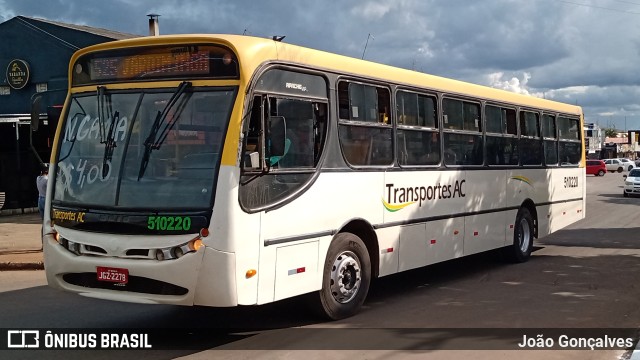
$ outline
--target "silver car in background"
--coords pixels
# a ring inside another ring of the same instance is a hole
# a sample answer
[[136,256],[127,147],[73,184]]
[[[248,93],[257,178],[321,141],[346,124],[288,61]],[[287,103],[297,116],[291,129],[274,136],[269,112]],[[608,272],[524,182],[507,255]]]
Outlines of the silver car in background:
[[624,158],[615,158],[611,159],[604,159],[605,165],[608,172],[617,172],[630,171],[636,167],[634,162],[628,159]]

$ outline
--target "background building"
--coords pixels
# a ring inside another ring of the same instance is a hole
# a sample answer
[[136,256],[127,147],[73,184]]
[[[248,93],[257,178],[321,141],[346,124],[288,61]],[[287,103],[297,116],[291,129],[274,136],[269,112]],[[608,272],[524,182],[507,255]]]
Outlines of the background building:
[[617,137],[606,137],[603,145],[602,156],[603,159],[615,158],[626,157],[630,157],[628,151],[627,142],[627,138],[618,135]]
[[604,130],[600,128],[597,124],[591,123],[585,123],[584,126],[585,150],[587,159],[602,159],[601,152],[602,147],[605,137]]
[[18,16],[0,24],[0,69],[4,70],[0,84],[0,209],[18,209],[36,207],[37,191],[35,185],[35,179],[40,170],[40,164],[30,146],[30,109],[33,96],[38,93],[43,94],[41,108],[46,114],[40,115],[43,121],[38,131],[33,133],[33,141],[37,155],[47,163],[51,152],[51,145],[61,106],[64,101],[68,87],[68,64],[73,53],[80,48],[99,43],[138,36],[109,30],[22,16]]

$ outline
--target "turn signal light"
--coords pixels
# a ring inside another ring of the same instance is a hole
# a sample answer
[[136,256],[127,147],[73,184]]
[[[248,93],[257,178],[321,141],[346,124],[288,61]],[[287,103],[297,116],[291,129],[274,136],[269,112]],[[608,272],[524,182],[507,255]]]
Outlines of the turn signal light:
[[193,240],[190,244],[190,247],[194,250],[196,251],[200,249],[200,248],[204,246],[204,245],[201,239],[195,239],[197,240]]
[[258,272],[254,269],[249,269],[251,270],[247,270],[246,274],[246,278],[248,279],[256,275],[257,273]]

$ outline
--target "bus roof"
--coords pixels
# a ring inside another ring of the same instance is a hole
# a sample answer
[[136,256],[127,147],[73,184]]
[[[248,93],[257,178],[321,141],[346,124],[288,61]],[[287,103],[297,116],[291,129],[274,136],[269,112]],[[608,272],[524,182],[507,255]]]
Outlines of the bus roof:
[[248,81],[259,66],[268,61],[277,61],[285,63],[294,63],[338,73],[380,80],[406,86],[431,89],[439,91],[501,102],[551,110],[568,114],[579,115],[583,113],[579,106],[553,101],[447,78],[432,75],[341,55],[276,41],[271,39],[240,35],[218,34],[183,34],[179,35],[167,35],[133,38],[98,44],[80,50],[72,57],[71,66],[79,56],[91,52],[126,47],[144,46],[157,44],[216,43],[226,45],[236,53],[241,63],[241,79]]

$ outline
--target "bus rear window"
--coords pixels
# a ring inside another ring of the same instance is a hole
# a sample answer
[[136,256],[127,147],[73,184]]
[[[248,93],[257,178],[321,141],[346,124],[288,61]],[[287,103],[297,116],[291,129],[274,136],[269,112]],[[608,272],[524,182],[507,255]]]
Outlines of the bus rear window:
[[206,45],[173,45],[171,46],[154,46],[102,51],[88,54],[81,57],[74,63],[72,70],[72,86],[115,82],[202,78],[239,79],[238,60],[232,51],[222,46]]

